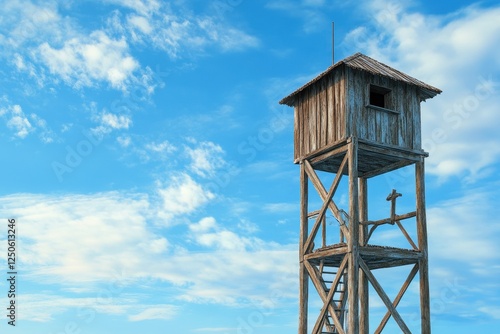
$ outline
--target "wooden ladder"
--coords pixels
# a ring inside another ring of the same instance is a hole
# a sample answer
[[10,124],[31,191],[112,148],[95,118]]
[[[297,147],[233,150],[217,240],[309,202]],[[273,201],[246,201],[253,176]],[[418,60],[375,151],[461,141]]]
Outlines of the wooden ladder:
[[[346,269],[344,271],[337,285],[333,287],[334,291],[332,299],[336,315],[343,327],[346,313],[347,277]],[[323,262],[320,264],[321,282],[326,293],[328,293],[335,278],[336,277],[338,268],[325,266]],[[334,323],[332,316],[327,311],[325,317],[321,334],[336,334],[340,333]]]

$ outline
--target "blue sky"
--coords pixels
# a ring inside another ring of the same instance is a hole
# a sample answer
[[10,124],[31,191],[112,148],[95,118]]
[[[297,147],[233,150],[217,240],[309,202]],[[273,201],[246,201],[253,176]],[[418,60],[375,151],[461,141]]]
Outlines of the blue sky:
[[[293,161],[293,111],[277,102],[331,65],[331,20],[336,24],[335,55],[336,61],[359,51],[443,90],[442,94],[422,104],[423,143],[430,156],[426,161],[432,324],[435,332],[494,332],[500,323],[500,237],[499,210],[500,114],[500,7],[496,1],[319,1],[180,0],[165,2],[153,0],[54,1],[5,0],[0,15],[0,117],[1,163],[0,217],[18,219],[19,253],[19,306],[16,333],[289,333],[297,330],[299,171]],[[370,191],[382,198],[393,188],[411,193],[412,174],[404,169],[374,181]],[[410,318],[418,299],[413,284],[400,308]],[[378,219],[389,210],[384,200],[369,213]],[[373,314],[383,314],[383,303],[373,299]],[[0,238],[2,253],[6,254],[6,226]],[[1,292],[0,304],[8,305],[6,293]],[[8,328],[6,317],[0,324],[3,332]],[[1,281],[0,290],[7,291],[6,281]]]

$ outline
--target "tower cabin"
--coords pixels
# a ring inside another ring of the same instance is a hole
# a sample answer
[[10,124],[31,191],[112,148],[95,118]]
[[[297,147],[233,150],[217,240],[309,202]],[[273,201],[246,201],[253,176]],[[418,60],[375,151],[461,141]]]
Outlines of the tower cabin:
[[294,107],[294,162],[298,163],[305,158],[316,158],[312,161],[315,169],[336,173],[341,161],[337,159],[320,159],[324,153],[344,144],[348,138],[355,137],[362,143],[375,147],[390,148],[395,153],[388,155],[372,154],[360,146],[359,165],[359,177],[367,177],[383,173],[413,163],[405,159],[398,159],[398,152],[407,153],[413,156],[427,156],[421,145],[421,126],[420,103],[442,92],[438,89],[363,54],[357,53],[336,63],[312,80],[281,100],[279,103]]

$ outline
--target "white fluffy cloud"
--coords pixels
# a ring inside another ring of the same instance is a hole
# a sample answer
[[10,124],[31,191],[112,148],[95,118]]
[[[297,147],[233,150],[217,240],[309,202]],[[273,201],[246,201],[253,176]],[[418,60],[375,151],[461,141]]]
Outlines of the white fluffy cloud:
[[187,174],[182,173],[171,178],[165,186],[160,186],[158,191],[161,201],[161,209],[158,215],[170,223],[169,220],[177,216],[191,213],[198,209],[209,201],[215,198],[215,194],[203,188],[203,187]]
[[[168,243],[166,239],[147,230],[146,218],[148,203],[143,196],[126,196],[115,193],[105,193],[91,196],[77,195],[59,196],[15,195],[2,198],[2,205],[8,209],[8,216],[19,217],[19,222],[23,227],[23,262],[30,268],[29,275],[37,277],[41,280],[52,280],[51,276],[70,282],[98,281],[112,279],[115,273],[133,271],[133,267],[139,263],[141,256],[147,254],[154,256],[168,249]],[[95,270],[96,266],[101,270]]]
[[[91,115],[92,120],[98,124],[98,125],[90,129],[92,133],[101,138],[106,135],[116,130],[127,130],[132,124],[132,120],[129,115],[117,114],[113,113],[103,110],[101,112],[97,112],[95,103],[92,103],[90,107],[91,108],[92,116]],[[119,143],[126,146],[127,142],[124,136]],[[127,144],[131,144],[129,140]]]
[[[296,245],[282,245],[257,238],[244,236],[219,225],[214,217],[205,217],[185,228],[185,238],[178,239],[175,245],[164,236],[150,222],[156,215],[155,208],[144,194],[110,192],[90,195],[42,195],[20,194],[0,198],[2,216],[16,217],[20,228],[23,247],[20,257],[26,282],[48,283],[56,285],[56,290],[34,295],[26,295],[27,314],[31,314],[36,321],[49,321],[53,316],[71,308],[91,306],[96,312],[128,316],[131,321],[151,319],[167,319],[175,315],[177,308],[171,305],[142,305],[140,300],[157,287],[151,283],[144,292],[139,287],[133,295],[127,295],[124,288],[140,280],[160,280],[162,292],[166,283],[177,286],[173,300],[234,305],[265,301],[271,298],[293,298],[296,272]],[[195,190],[201,190],[190,179],[181,178],[169,189],[185,198]],[[179,206],[183,200],[171,199],[173,212],[186,211]],[[112,298],[101,304],[99,300],[111,292]],[[61,294],[61,288],[72,293]],[[263,275],[270,279],[262,280]]]
[[62,47],[53,47],[47,42],[43,43],[38,50],[42,61],[49,69],[54,74],[58,75],[68,84],[77,87],[93,86],[97,82],[108,82],[113,88],[124,89],[127,83],[133,75],[133,72],[138,69],[139,65],[137,61],[129,54],[128,45],[124,39],[114,39],[110,37],[103,31],[95,31],[87,37],[75,37],[65,41]]

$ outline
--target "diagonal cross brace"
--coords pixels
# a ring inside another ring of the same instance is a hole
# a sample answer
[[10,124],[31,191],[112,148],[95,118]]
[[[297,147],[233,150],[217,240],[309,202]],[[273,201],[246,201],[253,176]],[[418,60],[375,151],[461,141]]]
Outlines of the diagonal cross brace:
[[[315,223],[307,240],[304,247],[305,252],[308,252],[312,242],[316,236],[321,222],[329,205],[329,203],[333,203],[332,199],[337,189],[339,184],[342,177],[342,174],[346,166],[348,160],[346,155],[341,164],[339,170],[334,179],[328,193],[325,199],[320,195],[324,201],[322,206],[316,219]],[[337,214],[340,218],[340,211],[337,207]],[[311,175],[308,176],[311,177]]]
[[[401,299],[407,290],[412,281],[419,269],[419,267],[417,263],[412,269],[402,287],[393,302],[393,307],[397,307]],[[378,327],[375,331],[374,334],[380,334],[384,328],[388,321],[391,315],[391,311],[387,311]]]
[[388,310],[391,314],[396,322],[399,326],[404,334],[411,334],[411,332],[404,321],[399,313],[385,292],[380,284],[376,279],[373,274],[364,261],[360,256],[359,259],[359,265],[374,288],[384,303]]
[[[340,215],[340,211],[335,203],[331,200],[327,201],[328,194],[316,173],[312,167],[308,160],[304,160],[304,164],[305,170],[311,181],[321,198],[328,206],[338,221],[342,221],[342,217]],[[339,225],[344,235],[348,238],[349,236],[349,232],[348,228],[344,225]],[[337,175],[342,174],[340,170]],[[347,161],[347,154],[344,160]],[[343,165],[346,165],[343,160]]]

